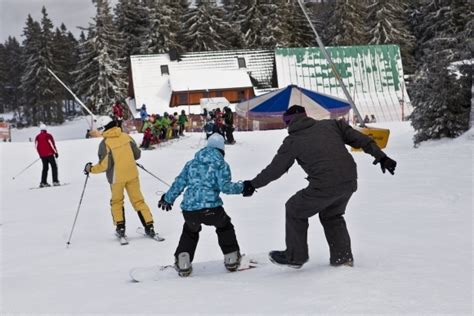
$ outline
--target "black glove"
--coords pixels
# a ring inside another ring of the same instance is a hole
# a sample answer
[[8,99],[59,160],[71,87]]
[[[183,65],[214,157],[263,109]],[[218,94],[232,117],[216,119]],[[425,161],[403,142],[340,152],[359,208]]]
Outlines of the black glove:
[[88,162],[88,164],[87,162],[84,168],[84,170],[83,170],[85,175],[89,175],[90,172],[92,167],[92,162]]
[[245,197],[252,196],[255,191],[255,187],[252,185],[251,181],[246,180],[246,181],[243,182],[243,188],[242,195]]
[[166,202],[165,198],[165,194],[164,193],[158,203],[158,208],[161,208],[163,210],[170,211],[172,208],[173,204]]
[[375,159],[373,163],[375,165],[380,162],[381,167],[383,174],[387,169],[393,176],[397,164],[396,161],[395,161],[387,156],[385,156],[379,159]]
[[58,158],[60,156],[58,155],[60,154],[56,153],[54,154],[55,158]]

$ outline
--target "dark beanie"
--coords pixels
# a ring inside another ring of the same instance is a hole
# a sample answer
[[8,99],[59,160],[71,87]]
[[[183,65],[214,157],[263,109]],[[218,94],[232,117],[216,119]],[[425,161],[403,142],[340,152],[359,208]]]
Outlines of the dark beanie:
[[298,117],[306,117],[306,113],[305,108],[299,105],[293,105],[285,111],[283,115],[283,119],[286,125],[290,125],[289,124],[293,118]]
[[116,121],[114,120],[112,120],[112,121],[105,125],[104,127],[104,131],[108,130],[114,127],[117,127],[118,126]]

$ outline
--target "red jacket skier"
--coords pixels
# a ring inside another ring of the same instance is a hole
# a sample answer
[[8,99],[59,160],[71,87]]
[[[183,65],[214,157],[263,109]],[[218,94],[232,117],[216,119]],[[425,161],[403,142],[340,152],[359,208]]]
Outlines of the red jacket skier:
[[61,184],[58,179],[58,173],[56,161],[55,159],[58,158],[58,153],[53,136],[47,132],[45,124],[40,124],[40,133],[36,136],[35,141],[35,145],[38,153],[42,161],[43,165],[40,187],[47,187],[51,185],[47,183],[47,178],[49,166],[51,164],[53,180],[53,185],[57,186]]
[[118,121],[122,121],[123,119],[123,108],[120,102],[118,101],[116,101],[112,108],[114,119]]

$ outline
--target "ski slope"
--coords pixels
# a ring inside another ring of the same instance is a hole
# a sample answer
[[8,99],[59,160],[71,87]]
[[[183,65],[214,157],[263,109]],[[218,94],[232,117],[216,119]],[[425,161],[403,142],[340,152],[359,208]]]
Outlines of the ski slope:
[[[135,232],[140,223],[128,200],[125,204],[129,245],[121,247],[115,237],[109,206],[110,193],[105,175],[91,175],[88,181],[70,247],[66,246],[86,178],[82,171],[86,161],[96,162],[99,139],[81,139],[88,125],[78,122],[51,129],[59,150],[59,179],[70,184],[63,187],[29,190],[40,183],[41,162],[36,164],[12,181],[12,177],[37,158],[33,144],[27,141],[38,133],[36,128],[13,131],[13,143],[0,143],[1,158],[1,290],[0,315],[35,314],[121,315],[140,314],[329,314],[426,314],[472,315],[472,259],[473,131],[453,140],[430,141],[415,149],[412,144],[413,131],[408,122],[376,124],[391,129],[389,147],[384,151],[399,163],[395,175],[383,174],[378,166],[373,166],[371,157],[362,153],[353,154],[358,165],[359,188],[349,203],[346,218],[352,240],[355,266],[334,268],[328,265],[329,253],[322,228],[317,217],[311,218],[309,232],[310,261],[300,270],[275,266],[267,260],[267,251],[284,248],[284,203],[293,193],[305,186],[304,173],[296,164],[281,178],[247,198],[223,195],[224,207],[232,219],[242,251],[263,263],[263,267],[230,274],[218,263],[222,258],[213,228],[203,227],[195,259],[195,272],[190,278],[180,278],[172,274],[157,282],[131,283],[128,273],[132,267],[171,264],[181,231],[183,221],[177,200],[171,213],[158,210],[157,201],[167,187],[140,169],[142,190],[153,212],[156,230],[167,240],[159,243],[142,237]],[[234,180],[245,180],[253,177],[269,163],[286,134],[286,130],[234,133],[238,144],[226,147],[226,159],[231,167]],[[186,138],[155,150],[143,152],[139,163],[170,184],[183,166],[205,142],[202,134],[189,134]]]

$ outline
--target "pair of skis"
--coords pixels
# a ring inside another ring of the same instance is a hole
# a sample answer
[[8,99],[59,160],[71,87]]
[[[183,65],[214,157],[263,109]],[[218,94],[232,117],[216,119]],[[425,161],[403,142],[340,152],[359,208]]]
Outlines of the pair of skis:
[[[146,233],[143,227],[138,227],[136,231],[139,234],[154,240],[160,242],[164,241],[166,239],[162,237],[158,234],[156,232],[154,237],[152,237],[147,234]],[[128,245],[129,242],[127,236],[121,236],[116,233],[116,235],[121,245]]]
[[[153,266],[132,268],[129,272],[130,277],[133,282],[137,282],[158,281],[169,278],[179,278],[179,276],[174,265],[155,265]],[[202,262],[197,264],[195,271],[191,276],[195,273],[198,274],[205,274],[209,273],[209,270],[214,270],[218,271],[224,269],[222,261],[210,261],[204,263]],[[227,273],[234,273],[260,267],[261,265],[258,261],[243,254],[241,260],[239,267],[236,271]]]

